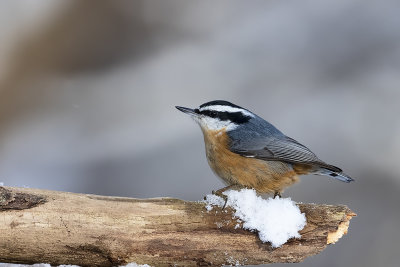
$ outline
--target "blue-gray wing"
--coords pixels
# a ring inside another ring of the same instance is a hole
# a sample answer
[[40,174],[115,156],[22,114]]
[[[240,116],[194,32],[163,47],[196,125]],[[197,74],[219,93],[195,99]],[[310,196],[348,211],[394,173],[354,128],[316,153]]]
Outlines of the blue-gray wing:
[[250,157],[268,161],[281,161],[291,163],[315,165],[331,169],[333,168],[340,173],[341,170],[322,161],[309,149],[295,140],[279,132],[263,132],[251,130],[248,131],[242,129],[228,133],[231,137],[230,150],[235,153],[239,154],[246,157]]

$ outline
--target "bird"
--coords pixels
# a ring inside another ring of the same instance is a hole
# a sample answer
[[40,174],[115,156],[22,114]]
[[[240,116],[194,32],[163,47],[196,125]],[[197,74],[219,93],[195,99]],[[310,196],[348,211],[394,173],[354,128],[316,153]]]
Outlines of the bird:
[[346,183],[354,181],[351,177],[347,175],[338,167],[326,163],[318,158],[311,150],[294,139],[287,136],[270,123],[249,110],[224,100],[215,100],[203,104],[195,109],[177,106],[178,110],[189,115],[201,128],[204,139],[207,161],[213,172],[224,181],[225,187],[213,192],[226,200],[225,191],[231,189],[253,188],[258,194],[274,194],[274,198],[280,197],[284,189],[298,181],[300,175],[313,174],[327,176]]

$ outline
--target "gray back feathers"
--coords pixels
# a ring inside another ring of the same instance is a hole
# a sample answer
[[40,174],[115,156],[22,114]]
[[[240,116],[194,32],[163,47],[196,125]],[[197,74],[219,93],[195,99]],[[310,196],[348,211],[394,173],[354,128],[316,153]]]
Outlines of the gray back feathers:
[[252,157],[264,160],[273,160],[282,161],[290,163],[294,163],[314,165],[331,169],[332,171],[341,172],[341,169],[327,164],[319,159],[312,151],[292,138],[286,136],[271,124],[257,116],[249,121],[246,125],[238,127],[228,132],[228,134],[231,140],[230,149],[233,152],[246,157]]

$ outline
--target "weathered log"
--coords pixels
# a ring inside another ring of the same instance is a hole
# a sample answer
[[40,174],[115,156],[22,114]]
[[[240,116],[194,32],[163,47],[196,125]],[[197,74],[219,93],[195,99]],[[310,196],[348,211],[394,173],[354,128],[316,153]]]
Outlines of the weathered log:
[[21,263],[28,264],[42,262],[54,265],[65,264],[73,264],[83,266],[113,266],[126,264],[132,262],[154,266],[220,266],[224,264],[258,264],[284,262],[298,262],[323,250],[328,244],[335,243],[342,235],[347,233],[350,219],[356,215],[346,206],[339,206],[308,204],[297,204],[307,217],[307,225],[301,232],[301,238],[290,240],[280,248],[273,249],[269,243],[261,243],[257,234],[241,229],[235,229],[236,220],[232,220],[232,210],[228,209],[222,213],[219,207],[207,212],[202,202],[191,202],[170,198],[140,199],[101,196],[21,188],[0,187],[0,262]]

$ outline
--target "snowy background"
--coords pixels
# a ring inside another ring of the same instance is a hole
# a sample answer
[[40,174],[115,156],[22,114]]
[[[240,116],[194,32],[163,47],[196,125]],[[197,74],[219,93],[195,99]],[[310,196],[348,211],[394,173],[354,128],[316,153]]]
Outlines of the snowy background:
[[22,186],[87,193],[136,197],[171,196],[195,201],[223,185],[213,175],[206,162],[201,132],[192,121],[173,107],[177,105],[193,107],[210,100],[225,99],[248,108],[271,122],[288,135],[307,145],[323,160],[339,166],[356,179],[356,183],[344,184],[324,177],[308,176],[283,194],[297,201],[348,205],[359,215],[351,221],[349,234],[320,254],[294,266],[398,266],[400,211],[400,169],[397,165],[400,158],[400,2],[396,0],[372,1],[350,0],[322,1],[311,0],[297,1],[99,1],[94,5],[87,1],[13,0],[0,2],[0,182],[10,186]]

